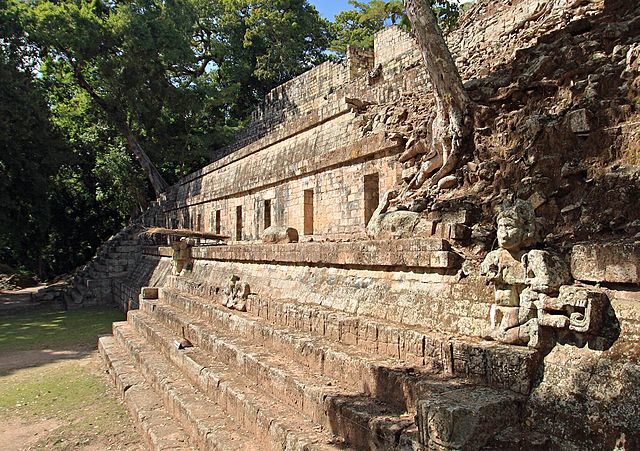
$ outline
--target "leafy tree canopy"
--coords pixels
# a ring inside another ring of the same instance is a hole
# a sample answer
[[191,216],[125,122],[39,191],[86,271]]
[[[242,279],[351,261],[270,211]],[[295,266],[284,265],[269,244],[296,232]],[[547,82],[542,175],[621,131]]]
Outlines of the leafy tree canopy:
[[[332,25],[335,37],[331,42],[329,47],[332,51],[342,54],[346,53],[347,46],[351,45],[355,47],[367,48],[372,46],[375,33],[381,30],[388,24],[396,24],[408,29],[410,25],[406,17],[403,0],[372,0],[368,1],[348,0],[354,9],[341,12],[335,16],[335,21]],[[440,26],[445,32],[451,30],[457,22],[461,9],[459,2],[455,0],[435,0],[431,2]]]

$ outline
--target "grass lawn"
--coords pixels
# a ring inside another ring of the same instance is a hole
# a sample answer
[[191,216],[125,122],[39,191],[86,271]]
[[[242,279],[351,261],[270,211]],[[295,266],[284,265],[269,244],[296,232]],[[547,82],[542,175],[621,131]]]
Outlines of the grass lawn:
[[0,318],[0,353],[12,351],[79,345],[94,344],[99,335],[111,332],[111,322],[124,320],[124,314],[114,308],[92,308],[69,311],[34,313],[8,316]]
[[123,313],[111,308],[102,308],[60,312],[17,315],[0,319],[0,450],[40,449],[80,449],[91,450],[114,449],[142,449],[138,435],[105,374],[96,348],[97,336],[110,332],[111,322],[124,319]]

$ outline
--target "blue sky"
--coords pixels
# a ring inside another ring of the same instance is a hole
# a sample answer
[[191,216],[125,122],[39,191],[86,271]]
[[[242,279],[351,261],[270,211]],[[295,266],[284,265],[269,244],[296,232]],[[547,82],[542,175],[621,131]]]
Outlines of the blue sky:
[[309,0],[309,3],[313,4],[323,17],[330,19],[333,19],[334,15],[339,12],[353,8],[349,5],[348,0]]
[[[329,19],[333,19],[334,15],[341,11],[348,10],[353,8],[348,2],[348,0],[309,0],[309,3],[313,4],[323,17]],[[461,0],[460,3],[467,3],[473,0]]]

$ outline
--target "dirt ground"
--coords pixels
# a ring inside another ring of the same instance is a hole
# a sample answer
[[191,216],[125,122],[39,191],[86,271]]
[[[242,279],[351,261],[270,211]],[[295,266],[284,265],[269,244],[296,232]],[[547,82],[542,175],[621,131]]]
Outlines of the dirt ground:
[[0,450],[70,449],[77,450],[140,450],[146,448],[109,380],[93,339],[89,342],[69,344],[51,349],[45,346],[34,349],[0,352]]

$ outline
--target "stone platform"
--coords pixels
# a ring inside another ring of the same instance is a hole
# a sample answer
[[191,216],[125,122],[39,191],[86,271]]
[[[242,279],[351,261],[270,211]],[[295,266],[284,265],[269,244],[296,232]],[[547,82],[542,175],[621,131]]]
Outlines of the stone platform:
[[[140,310],[128,312],[128,321],[114,324],[113,337],[100,338],[99,348],[120,392],[152,449],[389,449],[459,449],[497,448],[499,433],[518,424],[538,363],[536,351],[418,328],[409,328],[399,323],[347,313],[329,307],[280,298],[249,296],[245,313],[225,307],[223,292],[201,296],[201,285],[188,277],[169,276],[157,299],[140,299]],[[153,297],[155,289],[144,293]]]

